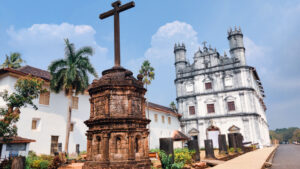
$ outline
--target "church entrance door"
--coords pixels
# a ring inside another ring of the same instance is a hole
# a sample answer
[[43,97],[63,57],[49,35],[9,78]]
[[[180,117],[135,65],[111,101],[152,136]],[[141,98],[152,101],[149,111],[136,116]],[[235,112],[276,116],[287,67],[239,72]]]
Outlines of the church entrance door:
[[218,140],[218,136],[220,133],[219,128],[218,128],[214,126],[210,126],[207,130],[207,138],[212,140],[213,144],[214,149],[215,148],[219,148]]

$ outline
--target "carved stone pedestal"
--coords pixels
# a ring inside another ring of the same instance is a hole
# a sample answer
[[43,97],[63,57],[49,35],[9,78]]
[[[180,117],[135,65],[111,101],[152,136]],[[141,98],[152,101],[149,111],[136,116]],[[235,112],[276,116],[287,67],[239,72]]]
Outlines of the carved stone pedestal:
[[118,169],[122,168],[129,169],[150,169],[151,163],[148,156],[148,137],[149,133],[146,127],[150,120],[146,119],[145,112],[145,100],[144,95],[146,91],[143,86],[141,75],[136,79],[132,76],[132,72],[121,67],[115,67],[111,69],[103,71],[102,76],[99,80],[94,80],[88,91],[91,97],[90,101],[91,105],[90,119],[85,122],[89,129],[87,132],[87,161],[84,165],[84,169]]

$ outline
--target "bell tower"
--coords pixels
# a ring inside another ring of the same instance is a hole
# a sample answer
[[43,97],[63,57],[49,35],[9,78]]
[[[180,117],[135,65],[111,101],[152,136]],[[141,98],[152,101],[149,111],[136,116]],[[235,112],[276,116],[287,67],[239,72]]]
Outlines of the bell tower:
[[238,30],[235,26],[235,29],[233,30],[230,28],[228,32],[228,37],[230,49],[230,55],[235,58],[236,58],[240,61],[241,65],[246,65],[245,50],[245,49],[243,41],[243,36],[242,32],[240,28]]

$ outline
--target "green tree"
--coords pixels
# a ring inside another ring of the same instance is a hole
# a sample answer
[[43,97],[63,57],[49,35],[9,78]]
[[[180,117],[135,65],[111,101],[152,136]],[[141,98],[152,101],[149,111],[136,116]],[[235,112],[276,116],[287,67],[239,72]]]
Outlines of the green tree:
[[66,131],[65,148],[65,152],[68,153],[69,138],[70,132],[71,119],[72,111],[72,99],[74,95],[78,95],[79,93],[83,93],[87,88],[89,84],[89,78],[88,74],[92,74],[94,77],[98,77],[96,72],[89,60],[88,56],[93,55],[93,49],[90,47],[83,47],[76,51],[73,43],[70,43],[68,39],[65,39],[65,58],[63,59],[56,60],[50,64],[48,68],[51,74],[52,78],[50,83],[50,87],[54,92],[58,93],[63,90],[67,96],[69,100],[68,105],[68,110]]
[[[146,90],[149,84],[150,85],[152,81],[152,79],[153,81],[155,77],[154,68],[149,64],[151,63],[147,60],[146,60],[142,63],[141,70],[140,68],[139,73],[143,75],[143,81],[142,79],[144,86],[145,84]],[[147,103],[147,107],[148,119],[149,117],[149,113],[148,104],[148,100]]]
[[46,90],[42,88],[44,83],[43,79],[36,78],[29,76],[28,76],[18,79],[15,85],[15,92],[9,94],[7,90],[4,91],[0,96],[6,103],[6,108],[1,108],[0,111],[0,115],[4,117],[0,120],[0,137],[8,137],[17,135],[17,128],[14,124],[19,120],[20,108],[25,107],[29,105],[33,106],[33,108],[37,110],[37,106],[33,103],[32,99],[38,98],[39,94],[40,94],[46,91]]
[[[139,73],[143,75],[143,80],[142,80],[144,85],[145,85],[147,91],[148,84],[149,85],[150,85],[152,81],[152,79],[153,81],[155,77],[154,68],[149,64],[151,63],[147,60],[146,60],[142,63],[141,68],[139,71]],[[149,104],[147,100],[147,99],[146,97],[147,110],[147,114],[148,118],[150,118],[149,115]],[[148,142],[149,144],[150,146],[150,138]],[[150,129],[150,124],[148,126]]]
[[177,112],[177,108],[175,103],[173,102],[175,101],[172,101],[169,106],[170,106],[170,108]]
[[296,129],[293,134],[292,140],[294,141],[298,141],[296,142],[300,143],[300,129]]
[[20,53],[14,52],[15,53],[11,53],[8,57],[8,55],[6,55],[6,58],[4,62],[1,66],[1,68],[11,68],[15,69],[20,68],[22,63],[24,63],[24,60],[22,60],[21,55]]

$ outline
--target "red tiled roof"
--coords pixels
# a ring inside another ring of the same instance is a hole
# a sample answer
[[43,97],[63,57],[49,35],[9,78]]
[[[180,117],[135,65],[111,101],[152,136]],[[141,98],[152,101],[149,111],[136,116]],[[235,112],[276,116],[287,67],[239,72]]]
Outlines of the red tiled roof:
[[51,77],[50,72],[44,70],[29,66],[24,66],[18,69],[6,68],[0,69],[0,74],[9,73],[9,72],[12,73],[19,75],[24,76],[31,74],[31,75],[36,77],[41,78],[47,81],[50,81]]
[[175,130],[174,132],[173,130],[172,137],[173,139],[177,141],[180,140],[189,140],[189,137],[184,134],[181,132],[177,130]]
[[172,109],[171,108],[160,105],[150,102],[149,103],[149,108],[151,109],[160,110],[158,111],[163,111],[164,113],[171,114],[178,117],[181,117],[181,115],[176,112]]
[[13,137],[9,137],[4,139],[4,137],[0,137],[0,143],[11,143],[9,144],[14,143],[26,143],[35,142],[35,140],[24,138],[17,136]]
[[27,74],[30,74],[34,76],[39,77],[46,80],[50,80],[51,78],[50,72],[48,72],[48,71],[33,67],[26,65],[28,66],[24,66],[18,69],[17,70]]

